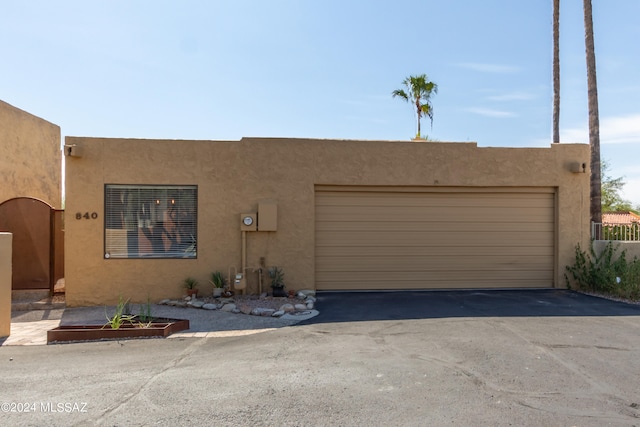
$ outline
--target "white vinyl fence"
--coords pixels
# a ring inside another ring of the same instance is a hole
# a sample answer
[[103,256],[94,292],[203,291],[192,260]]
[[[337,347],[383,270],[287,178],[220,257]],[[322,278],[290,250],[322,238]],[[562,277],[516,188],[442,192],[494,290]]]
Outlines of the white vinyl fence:
[[607,223],[605,224],[592,222],[591,233],[592,240],[632,241],[636,242],[640,241],[640,223],[622,224]]

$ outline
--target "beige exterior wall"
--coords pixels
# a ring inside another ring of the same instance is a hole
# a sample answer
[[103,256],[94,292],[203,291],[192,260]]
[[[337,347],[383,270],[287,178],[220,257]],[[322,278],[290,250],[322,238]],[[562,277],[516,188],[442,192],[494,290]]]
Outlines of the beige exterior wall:
[[[589,147],[585,145],[556,144],[548,148],[478,148],[475,143],[431,143],[396,141],[365,141],[245,138],[239,141],[192,141],[111,139],[67,137],[66,143],[81,146],[83,157],[66,159],[66,258],[65,263],[67,302],[69,306],[116,303],[119,295],[137,302],[179,296],[183,293],[180,283],[189,275],[206,284],[211,271],[220,270],[227,274],[229,265],[241,266],[241,238],[239,214],[256,211],[259,200],[270,199],[278,200],[278,230],[273,232],[249,232],[247,236],[247,266],[258,267],[260,257],[265,257],[266,266],[283,266],[288,289],[315,288],[314,268],[315,228],[314,189],[316,185],[462,187],[552,187],[557,189],[557,232],[556,286],[563,287],[564,266],[573,259],[575,245],[589,243],[589,173],[571,173],[571,163],[589,161]],[[140,259],[104,259],[104,183],[111,184],[198,184],[198,258],[194,260]],[[75,220],[75,212],[98,212],[97,220]],[[249,272],[249,288],[257,290],[257,274]],[[211,286],[202,286],[209,293]]]
[[42,200],[56,208],[61,208],[62,201],[61,162],[62,153],[60,146],[61,139],[60,128],[55,125],[12,106],[0,100],[0,171],[2,175],[2,185],[0,185],[0,203],[9,199],[17,197],[32,197]]
[[11,303],[12,299],[11,295],[12,285],[12,233],[0,233],[0,338],[5,337],[10,335],[11,317]]

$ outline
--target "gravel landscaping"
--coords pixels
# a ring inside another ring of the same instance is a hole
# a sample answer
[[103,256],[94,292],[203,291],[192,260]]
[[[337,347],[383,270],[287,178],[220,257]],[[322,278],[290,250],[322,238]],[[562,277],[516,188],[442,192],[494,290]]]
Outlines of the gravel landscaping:
[[178,307],[188,307],[209,310],[218,310],[231,313],[266,317],[285,318],[303,320],[319,314],[315,308],[316,299],[314,291],[298,291],[288,297],[274,297],[264,294],[259,296],[249,295],[242,295],[222,297],[208,297],[200,298],[185,296],[179,300],[173,300],[167,299],[163,300],[158,304]]

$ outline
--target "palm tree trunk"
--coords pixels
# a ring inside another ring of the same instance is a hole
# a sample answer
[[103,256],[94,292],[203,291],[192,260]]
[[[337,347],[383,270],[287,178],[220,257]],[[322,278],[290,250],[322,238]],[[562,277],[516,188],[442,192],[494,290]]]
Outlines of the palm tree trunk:
[[559,6],[560,0],[553,0],[553,143],[560,143],[559,128],[560,106],[560,71],[559,48],[559,14],[560,16]]
[[592,5],[591,0],[583,0],[584,9],[585,39],[587,71],[588,97],[589,123],[589,139],[591,150],[591,159],[590,166],[591,170],[590,185],[590,214],[592,222],[601,223],[602,219],[601,192],[601,173],[600,150],[599,119],[597,89],[596,68],[592,11]]
[[417,133],[416,138],[421,138],[421,134],[420,117],[420,107],[418,103],[419,102],[416,102],[417,110]]

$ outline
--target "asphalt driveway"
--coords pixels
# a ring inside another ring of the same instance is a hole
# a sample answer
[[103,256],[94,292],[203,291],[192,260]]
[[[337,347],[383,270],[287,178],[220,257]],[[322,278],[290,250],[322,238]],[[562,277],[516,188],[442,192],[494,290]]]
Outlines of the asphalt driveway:
[[339,295],[319,294],[320,315],[304,324],[283,327],[259,334],[219,338],[183,338],[36,346],[0,347],[0,396],[2,425],[150,425],[173,426],[200,425],[239,426],[249,425],[388,426],[460,425],[487,426],[640,426],[640,310],[635,306],[563,291],[435,292]]

